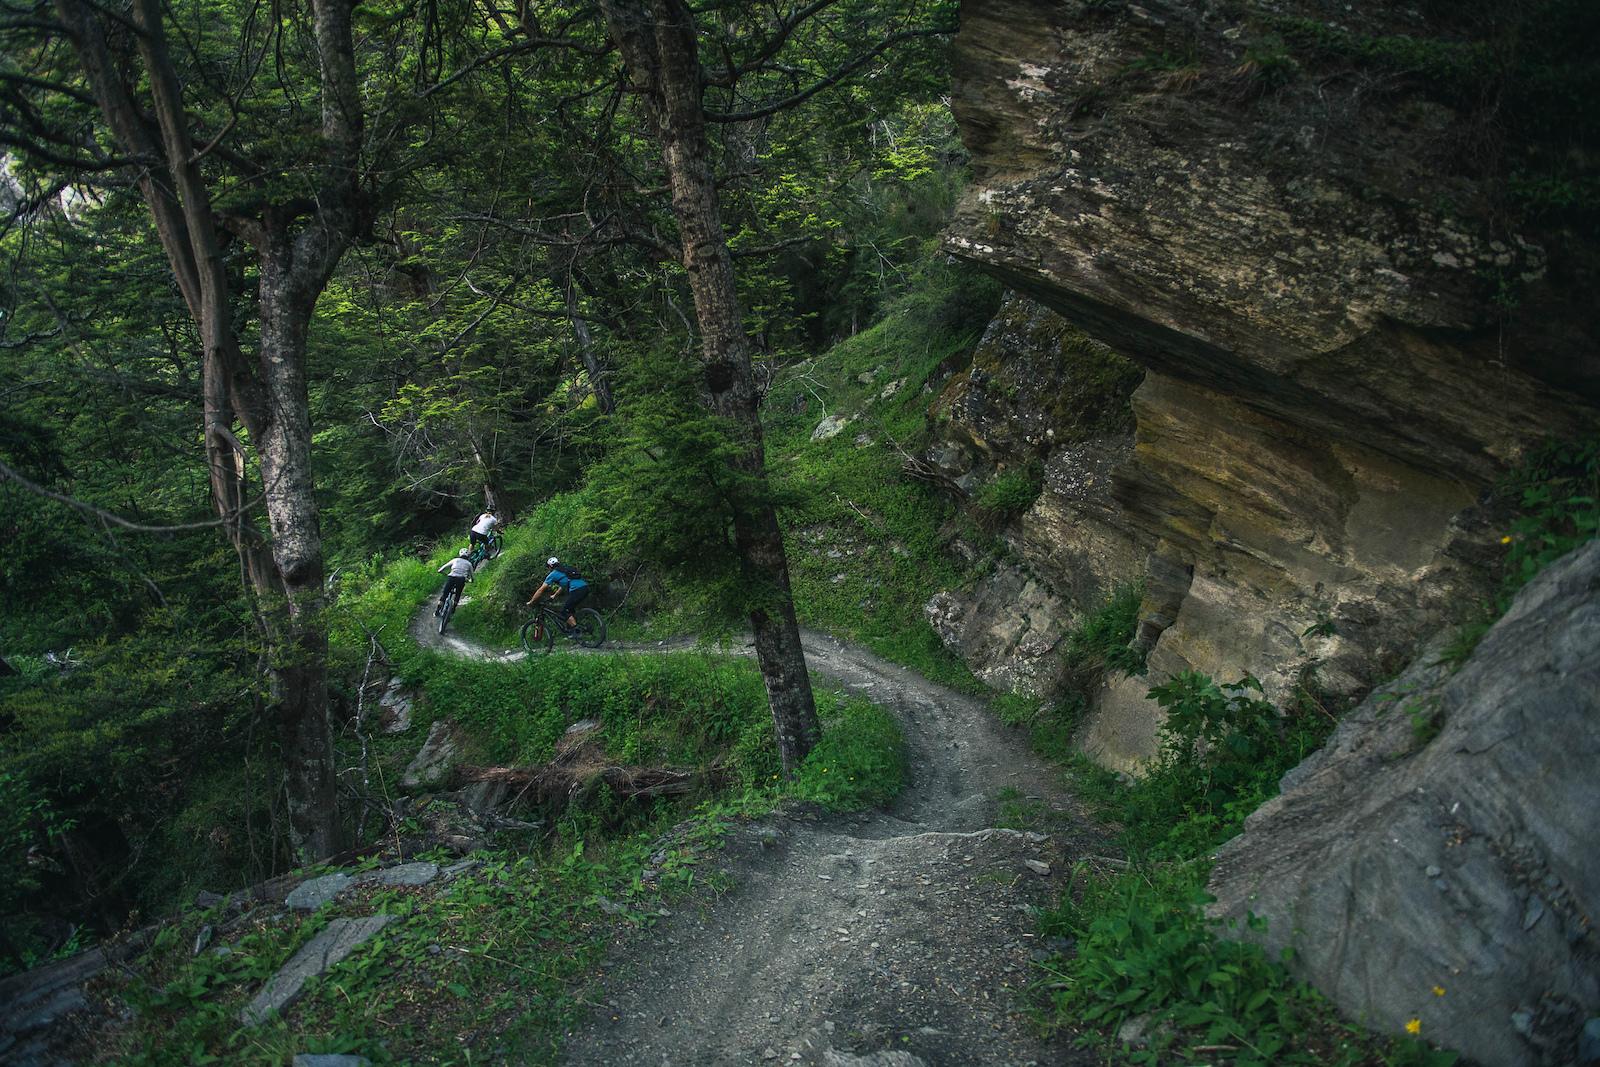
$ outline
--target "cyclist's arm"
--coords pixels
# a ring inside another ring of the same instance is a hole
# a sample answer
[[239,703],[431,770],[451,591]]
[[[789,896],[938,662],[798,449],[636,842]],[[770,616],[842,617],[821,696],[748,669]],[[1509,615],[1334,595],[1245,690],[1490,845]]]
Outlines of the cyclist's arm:
[[543,583],[539,589],[526,603],[528,607],[540,600],[551,587],[548,583]]

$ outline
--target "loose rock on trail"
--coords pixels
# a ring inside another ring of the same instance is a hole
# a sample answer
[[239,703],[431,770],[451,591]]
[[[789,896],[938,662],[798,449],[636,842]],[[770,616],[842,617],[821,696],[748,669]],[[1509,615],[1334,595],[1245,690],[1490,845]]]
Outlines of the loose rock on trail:
[[[1032,909],[1056,902],[1079,856],[1096,850],[1097,833],[1060,782],[1060,772],[1030,754],[1020,733],[998,724],[982,701],[946,689],[847,642],[807,630],[802,636],[809,668],[895,713],[905,733],[911,764],[911,781],[888,810],[840,816],[802,808],[733,827],[719,851],[702,856],[701,872],[721,871],[732,888],[683,900],[646,935],[621,939],[588,998],[596,1007],[590,1023],[567,1036],[562,1062],[573,1065],[648,1064],[686,1067],[777,1064],[889,1067],[1100,1063],[1100,1057],[1039,1036],[1028,991],[1043,975],[1033,964],[1054,949],[1036,936]],[[1055,827],[1052,834],[996,829],[1006,788]],[[457,635],[440,638],[423,619],[412,628],[418,643],[450,653],[492,660],[521,659],[522,653],[499,656]],[[602,651],[660,652],[693,648],[692,638],[632,645],[609,643]]]

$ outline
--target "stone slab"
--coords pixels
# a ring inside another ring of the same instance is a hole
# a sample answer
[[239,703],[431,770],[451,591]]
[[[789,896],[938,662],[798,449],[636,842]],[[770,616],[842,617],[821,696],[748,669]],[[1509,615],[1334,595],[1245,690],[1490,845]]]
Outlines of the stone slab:
[[254,1026],[266,1021],[274,1011],[281,1012],[298,998],[308,980],[325,972],[348,957],[362,944],[394,920],[397,916],[385,914],[358,918],[334,919],[326,928],[303,947],[264,986],[258,995],[238,1015],[239,1020],[248,1026]]
[[285,899],[285,904],[292,908],[308,910],[314,910],[329,902],[346,889],[355,884],[358,880],[340,872],[336,872],[306,881],[289,893]]
[[434,880],[438,876],[439,868],[435,863],[417,862],[398,865],[376,872],[375,880],[378,884],[386,886],[407,886],[424,885]]

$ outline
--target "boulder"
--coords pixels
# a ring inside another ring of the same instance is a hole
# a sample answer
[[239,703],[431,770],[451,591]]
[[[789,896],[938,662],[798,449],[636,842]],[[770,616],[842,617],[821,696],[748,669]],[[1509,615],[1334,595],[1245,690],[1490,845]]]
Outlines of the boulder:
[[1127,435],[1135,425],[1128,398],[1143,376],[1136,366],[1043,304],[1011,292],[985,330],[968,368],[951,379],[929,413],[943,418],[942,439],[971,445],[990,462],[1026,463],[1029,459],[1042,459],[1058,448],[1093,438]]
[[401,785],[409,788],[434,783],[442,779],[459,752],[460,747],[452,724],[447,720],[437,720],[430,727],[428,735],[422,747],[406,768],[401,778]]
[[1058,647],[1066,634],[1072,616],[1070,608],[1020,568],[1003,564],[990,576],[979,581],[970,591],[937,593],[924,608],[925,616],[946,647],[962,658],[982,681],[997,689],[1048,696],[1056,690],[1066,669]]
[[[1600,905],[1600,774],[1600,540],[1554,563],[1523,590],[1464,667],[1454,674],[1426,658],[1347,715],[1323,749],[1283,778],[1282,793],[1249,817],[1243,833],[1218,851],[1210,882],[1212,917],[1235,924],[1228,935],[1261,941],[1271,955],[1293,948],[1292,971],[1310,981],[1350,1016],[1397,1034],[1417,1019],[1422,1037],[1462,1052],[1488,1067],[1552,1067],[1577,1061],[1584,1021],[1600,1011],[1600,947],[1592,930]],[[1268,920],[1264,934],[1251,931],[1244,921],[1251,912]]]
[[308,880],[299,885],[286,896],[285,904],[292,908],[304,910],[314,910],[330,902],[347,889],[357,884],[362,879],[339,872],[335,872]]
[[372,877],[377,884],[385,886],[416,886],[428,884],[438,876],[440,870],[436,864],[429,862],[411,862],[397,865],[379,870]]
[[838,435],[855,418],[850,415],[836,414],[823,418],[814,430],[810,440],[815,441],[825,440]]

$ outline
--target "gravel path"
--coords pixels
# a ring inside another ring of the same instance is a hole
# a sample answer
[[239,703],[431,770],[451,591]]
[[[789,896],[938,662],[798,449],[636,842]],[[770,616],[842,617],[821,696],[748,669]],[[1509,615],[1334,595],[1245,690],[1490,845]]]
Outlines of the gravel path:
[[[842,1067],[1098,1064],[1100,1057],[1039,1036],[1027,989],[1043,975],[1032,963],[1044,954],[1029,909],[1056,901],[1077,857],[1097,851],[1098,834],[1060,783],[1060,773],[1029,753],[1021,733],[998,724],[982,701],[953,692],[832,636],[806,631],[802,638],[810,668],[896,713],[911,755],[912,781],[888,811],[839,816],[799,809],[734,827],[701,869],[718,864],[733,888],[686,901],[647,938],[620,942],[590,998],[599,1006],[589,1025],[568,1036],[563,1062],[572,1065],[646,1064],[692,1067],[801,1063]],[[1008,785],[1058,829],[1050,835],[994,829]],[[412,631],[423,646],[490,659],[512,659],[429,629],[425,612]],[[607,647],[599,651],[658,652],[693,646],[690,640]]]

